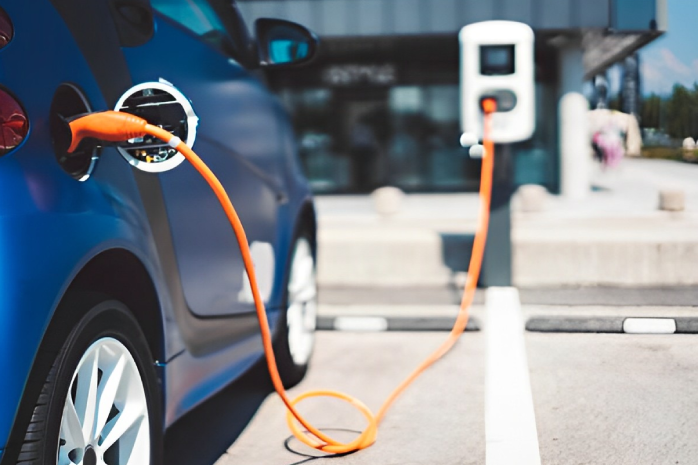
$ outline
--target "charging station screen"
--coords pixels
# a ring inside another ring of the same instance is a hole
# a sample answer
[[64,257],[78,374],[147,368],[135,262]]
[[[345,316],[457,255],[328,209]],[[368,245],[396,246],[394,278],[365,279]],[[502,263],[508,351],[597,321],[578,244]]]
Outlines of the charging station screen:
[[485,45],[480,47],[480,74],[486,76],[498,76],[511,75],[515,73],[514,45]]

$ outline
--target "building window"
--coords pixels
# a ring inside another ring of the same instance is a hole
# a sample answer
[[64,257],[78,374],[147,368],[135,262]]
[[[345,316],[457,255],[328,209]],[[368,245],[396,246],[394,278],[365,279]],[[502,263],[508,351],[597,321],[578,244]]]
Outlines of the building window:
[[478,188],[479,163],[470,159],[466,150],[459,146],[459,89],[457,83],[448,85],[402,86],[350,89],[340,88],[287,89],[281,91],[282,99],[292,114],[299,141],[300,158],[315,192],[368,192],[380,186],[391,185],[409,191],[470,190]]

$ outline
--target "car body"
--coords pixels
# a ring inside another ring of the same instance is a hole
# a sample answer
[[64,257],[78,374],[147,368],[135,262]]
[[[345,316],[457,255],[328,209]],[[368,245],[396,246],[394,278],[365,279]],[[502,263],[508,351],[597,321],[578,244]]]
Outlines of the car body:
[[[159,388],[163,429],[244,373],[262,354],[261,339],[236,239],[213,193],[187,162],[163,173],[146,172],[127,164],[116,147],[91,148],[87,171],[72,177],[59,163],[51,134],[58,88],[81,93],[90,111],[113,110],[126,91],[143,82],[170,84],[190,100],[198,118],[195,150],[221,179],[240,215],[254,253],[268,262],[260,270],[271,327],[277,334],[288,304],[288,284],[295,239],[301,230],[315,255],[315,217],[310,189],[299,167],[292,129],[284,110],[265,86],[255,60],[257,43],[241,28],[234,3],[216,0],[158,1],[138,0],[4,0],[0,6],[15,29],[10,43],[0,50],[0,90],[16,98],[26,113],[30,130],[22,142],[0,158],[0,347],[0,372],[4,373],[0,401],[0,446],[3,465],[15,462],[43,384],[66,339],[76,330],[87,309],[84,301],[111,299],[124,304],[145,337]],[[167,9],[168,3],[204,9],[210,20],[223,24],[211,37],[191,29]]]

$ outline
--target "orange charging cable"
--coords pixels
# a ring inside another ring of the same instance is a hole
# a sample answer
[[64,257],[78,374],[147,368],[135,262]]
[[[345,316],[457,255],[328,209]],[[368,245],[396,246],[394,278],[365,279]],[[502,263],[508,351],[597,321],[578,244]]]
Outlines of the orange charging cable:
[[[233,206],[222,184],[202,160],[184,143],[169,132],[133,115],[111,111],[89,114],[70,123],[73,139],[69,151],[74,151],[84,136],[110,141],[123,141],[148,134],[162,140],[180,152],[193,166],[207,182],[220,202],[234,230],[248,276],[259,321],[265,356],[274,388],[287,408],[287,422],[295,437],[311,448],[330,453],[341,454],[352,452],[369,447],[375,442],[379,424],[392,404],[407,387],[430,366],[450,350],[466,328],[469,318],[469,308],[472,303],[477,285],[484,253],[488,227],[494,159],[494,143],[490,140],[492,114],[496,111],[496,102],[492,99],[485,99],[482,104],[484,115],[484,152],[481,172],[479,225],[476,233],[464,291],[457,319],[447,339],[406,378],[388,397],[376,415],[361,401],[349,395],[333,390],[310,391],[291,400],[285,390],[277,367],[272,344],[272,339],[264,304],[258,288],[255,271],[245,231]],[[303,400],[312,397],[331,397],[347,402],[359,410],[367,418],[368,425],[353,441],[346,443],[334,439],[315,427],[298,412],[296,405]],[[300,425],[307,430],[302,431]]]

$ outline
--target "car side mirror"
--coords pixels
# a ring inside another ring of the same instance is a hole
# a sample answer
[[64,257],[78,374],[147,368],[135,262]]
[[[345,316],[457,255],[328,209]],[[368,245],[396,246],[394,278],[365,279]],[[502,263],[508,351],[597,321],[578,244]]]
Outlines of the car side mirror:
[[259,49],[260,66],[267,67],[291,66],[308,63],[314,58],[319,40],[317,36],[306,28],[298,24],[284,20],[264,18],[260,18],[255,21],[255,34]]

